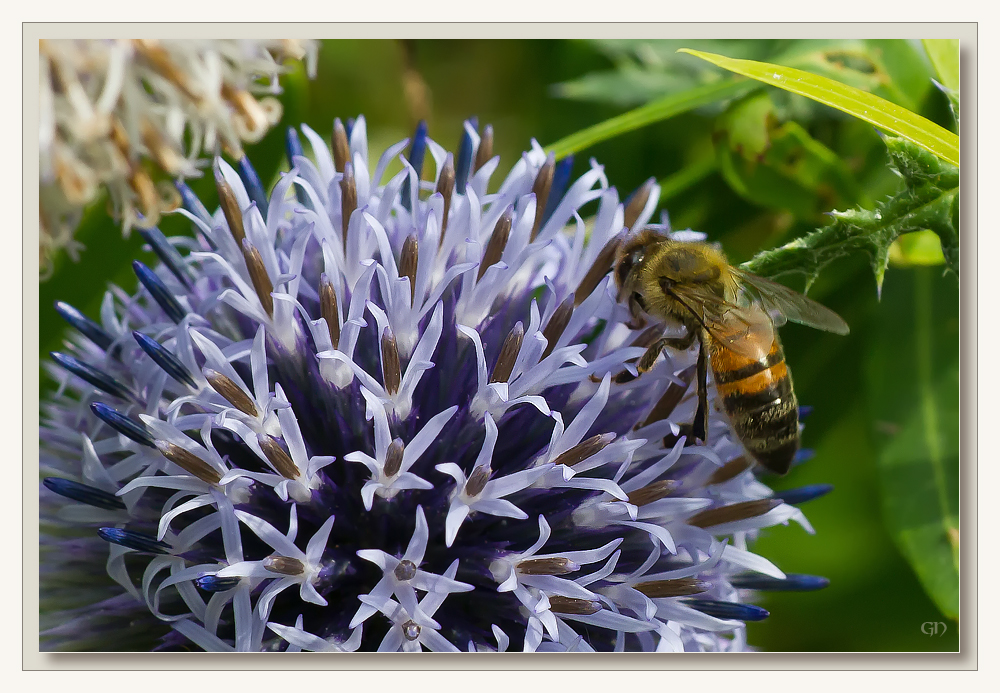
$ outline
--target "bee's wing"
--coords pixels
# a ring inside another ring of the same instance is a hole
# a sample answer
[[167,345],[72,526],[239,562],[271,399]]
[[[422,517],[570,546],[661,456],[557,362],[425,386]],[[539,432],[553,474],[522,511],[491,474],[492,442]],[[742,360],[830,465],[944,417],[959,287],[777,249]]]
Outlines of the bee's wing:
[[[849,326],[839,315],[815,301],[776,282],[733,268],[744,289],[751,292],[755,301],[766,311],[775,312],[787,319],[807,326],[843,335],[849,334]],[[778,319],[775,324],[783,324],[784,320]]]
[[746,305],[738,305],[728,301],[696,285],[677,286],[672,289],[678,298],[693,309],[700,310],[698,317],[705,328],[716,341],[728,349],[744,357],[757,361],[765,359],[774,340],[774,335],[771,317],[762,308],[759,303],[753,302]]
[[711,315],[707,310],[704,323],[709,332],[715,340],[733,352],[756,361],[763,361],[767,356],[774,340],[773,324],[769,315],[757,305],[741,306],[726,303],[713,308]]

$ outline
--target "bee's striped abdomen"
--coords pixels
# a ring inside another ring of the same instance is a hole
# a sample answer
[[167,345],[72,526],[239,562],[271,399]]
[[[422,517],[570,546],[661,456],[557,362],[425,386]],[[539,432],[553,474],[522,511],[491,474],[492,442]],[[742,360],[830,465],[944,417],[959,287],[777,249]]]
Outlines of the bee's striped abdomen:
[[776,334],[770,349],[765,358],[756,361],[736,353],[717,343],[712,343],[711,360],[717,391],[741,441],[758,462],[768,469],[780,474],[786,473],[799,447],[798,409],[791,379],[778,338]]

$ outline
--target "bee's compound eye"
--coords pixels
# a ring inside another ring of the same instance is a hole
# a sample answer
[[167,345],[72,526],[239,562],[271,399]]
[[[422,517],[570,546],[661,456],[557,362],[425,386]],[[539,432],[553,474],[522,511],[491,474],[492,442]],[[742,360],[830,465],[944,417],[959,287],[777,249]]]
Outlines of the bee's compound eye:
[[633,266],[633,262],[631,256],[622,259],[615,268],[615,279],[618,287],[622,287],[624,284],[627,277]]

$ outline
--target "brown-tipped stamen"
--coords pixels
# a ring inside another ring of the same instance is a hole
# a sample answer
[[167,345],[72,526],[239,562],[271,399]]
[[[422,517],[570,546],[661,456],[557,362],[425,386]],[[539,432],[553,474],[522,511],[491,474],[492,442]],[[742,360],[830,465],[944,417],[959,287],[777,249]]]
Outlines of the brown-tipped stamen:
[[651,177],[644,182],[629,198],[626,202],[624,210],[624,227],[631,230],[647,203],[655,183],[655,178]]
[[512,226],[513,214],[513,207],[509,206],[498,220],[486,247],[479,268],[477,279],[481,279],[488,268],[500,261],[509,238]]
[[176,150],[168,143],[159,129],[155,127],[149,119],[143,118],[140,127],[140,134],[143,142],[158,165],[167,173],[172,176],[176,176],[182,167],[182,159]]
[[530,241],[534,241],[541,226],[541,222],[545,208],[549,195],[554,174],[555,162],[555,154],[550,152],[544,163],[540,169],[533,184],[532,191],[535,195],[536,199],[535,215],[530,237]]
[[677,578],[679,579],[649,581],[634,585],[635,589],[650,598],[666,598],[691,595],[702,593],[711,588],[711,584],[694,578]]
[[268,274],[259,251],[252,245],[248,239],[244,238],[242,242],[242,251],[249,275],[260,303],[269,317],[273,317],[273,298],[270,294],[273,290],[273,285]]
[[259,434],[258,441],[262,450],[277,472],[286,479],[292,480],[297,479],[300,475],[299,470],[290,456],[275,438],[269,435]]
[[357,207],[357,195],[356,182],[354,176],[353,165],[349,162],[345,164],[342,181],[340,181],[341,195],[342,234],[344,249],[346,254],[348,242],[348,233],[351,216]]
[[401,277],[407,277],[409,280],[411,300],[411,307],[415,299],[415,284],[418,262],[418,242],[416,236],[411,234],[404,241],[400,256],[399,273]]
[[416,566],[411,560],[404,559],[399,562],[394,570],[394,575],[398,581],[407,581],[415,577],[417,570]]
[[580,565],[569,559],[561,557],[553,557],[549,558],[529,559],[518,562],[516,569],[519,574],[526,575],[562,575],[574,572],[580,569]]
[[489,383],[505,383],[509,381],[523,342],[524,332],[522,323],[518,322],[507,336],[502,346],[490,379]]
[[146,171],[137,167],[132,169],[129,181],[130,186],[139,199],[141,209],[145,218],[141,223],[145,227],[157,223],[160,215],[160,200],[152,179]]
[[340,319],[337,304],[337,298],[335,289],[325,272],[320,276],[320,285],[319,289],[321,317],[324,318],[327,324],[333,348],[335,349],[339,348],[339,342],[341,331]]
[[668,496],[672,492],[680,486],[680,482],[675,480],[659,480],[628,494],[628,502],[639,507],[644,506]]
[[398,349],[396,341],[391,329],[387,326],[384,331],[381,340],[383,383],[384,388],[389,395],[394,395],[399,389],[401,378],[401,369]]
[[484,128],[474,162],[473,173],[477,172],[482,166],[492,158],[493,154],[494,134],[492,125],[487,124]]
[[258,413],[255,403],[245,392],[242,388],[227,376],[212,369],[204,368],[203,373],[210,386],[220,395],[237,409],[248,416],[257,417]]
[[223,476],[209,464],[193,453],[175,444],[162,440],[156,440],[155,444],[157,448],[165,458],[192,475],[209,484],[216,485]]
[[109,135],[112,142],[126,161],[129,159],[130,141],[127,132],[119,119],[112,117],[110,131]]
[[711,527],[727,523],[736,522],[762,515],[781,505],[784,501],[774,498],[741,502],[702,511],[687,519],[686,524],[693,526],[703,528]]
[[615,255],[621,238],[617,236],[610,240],[600,252],[580,284],[575,294],[575,305],[580,305],[594,290],[606,274],[611,270]]
[[394,476],[400,471],[405,447],[402,439],[397,437],[390,444],[386,453],[386,460],[383,468],[384,474],[388,477]]
[[350,161],[350,150],[346,130],[340,118],[335,118],[333,124],[332,146],[335,169],[338,173],[343,173],[345,169],[345,165]]
[[237,245],[241,245],[246,237],[242,213],[239,207],[234,191],[225,179],[220,169],[216,165],[215,172],[215,178],[220,204],[230,231]]
[[279,556],[271,556],[264,559],[262,562],[263,567],[268,571],[278,574],[291,576],[300,575],[304,572],[305,567],[301,560],[293,557]]
[[571,294],[557,308],[541,333],[548,342],[541,358],[543,359],[550,355],[554,349],[557,342],[566,328],[574,310],[574,300]]
[[671,383],[646,418],[637,428],[641,428],[668,418],[686,393],[695,374],[696,366],[691,366],[676,375],[684,384]]
[[709,486],[723,483],[732,479],[750,468],[753,464],[753,460],[745,456],[740,456],[730,461],[715,471],[707,481],[705,485]]
[[555,613],[579,615],[591,615],[600,611],[603,607],[600,601],[574,598],[557,595],[549,596],[550,610]]
[[443,242],[447,228],[452,196],[455,186],[455,169],[453,155],[449,152],[439,175],[436,192],[441,193],[443,197],[443,209],[440,236],[439,237],[439,248]]
[[189,82],[186,72],[174,64],[168,53],[156,39],[141,39],[132,41],[139,54],[163,77],[176,86],[188,98],[197,103],[201,103],[202,95],[194,91]]
[[595,435],[581,442],[572,448],[564,452],[554,459],[553,464],[561,464],[571,467],[588,459],[602,450],[608,445],[615,440],[616,434],[611,432]]
[[227,82],[223,82],[221,89],[221,95],[234,109],[242,120],[243,125],[247,133],[259,133],[266,130],[268,123],[267,115],[260,104],[247,90],[238,88]]
[[478,496],[483,490],[490,476],[491,470],[488,465],[483,465],[475,468],[472,474],[468,479],[465,486],[465,494],[472,497]]

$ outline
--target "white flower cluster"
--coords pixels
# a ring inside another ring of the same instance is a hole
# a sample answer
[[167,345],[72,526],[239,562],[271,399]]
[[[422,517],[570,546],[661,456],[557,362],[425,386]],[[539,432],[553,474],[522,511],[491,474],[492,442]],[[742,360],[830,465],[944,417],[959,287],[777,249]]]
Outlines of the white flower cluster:
[[84,206],[95,200],[104,185],[124,228],[155,226],[162,211],[177,207],[176,192],[157,184],[148,167],[166,178],[200,176],[201,154],[223,148],[239,158],[242,142],[257,142],[281,117],[281,104],[273,95],[279,92],[278,79],[286,59],[306,60],[310,74],[314,73],[318,45],[312,41],[274,40],[43,40],[39,42],[40,117],[39,128],[41,267],[43,275],[50,270],[53,253],[63,247],[74,256],[80,245],[72,239]]

